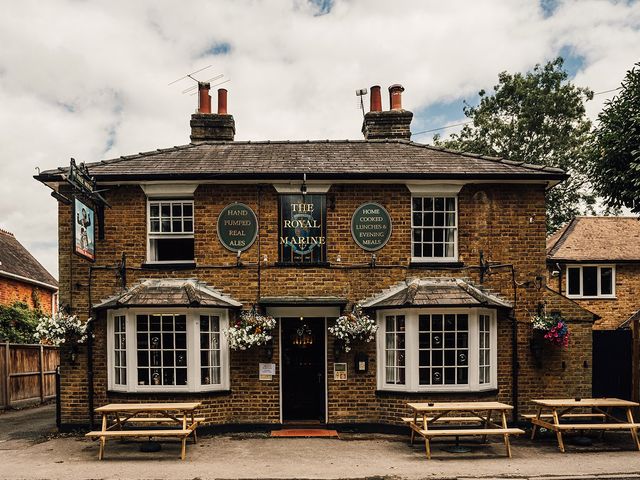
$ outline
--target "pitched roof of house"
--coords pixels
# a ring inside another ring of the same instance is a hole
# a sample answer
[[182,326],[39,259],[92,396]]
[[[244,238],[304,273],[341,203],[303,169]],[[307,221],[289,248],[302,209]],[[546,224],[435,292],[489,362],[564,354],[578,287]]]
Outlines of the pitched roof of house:
[[[278,179],[299,178],[305,173],[314,179],[350,178],[368,178],[453,179],[457,178],[551,180],[559,181],[566,178],[564,171],[556,168],[534,165],[497,158],[453,151],[403,140],[383,140],[299,141],[232,141],[228,142],[216,141],[194,143],[87,164],[90,174],[100,181],[168,180]],[[60,181],[69,168],[60,168],[44,171],[35,178],[41,181]]]
[[547,259],[554,261],[640,261],[640,220],[636,217],[576,217],[562,229],[547,239]]
[[2,276],[39,285],[52,290],[58,290],[58,282],[31,254],[10,232],[0,229],[0,276]]
[[136,284],[122,292],[100,302],[94,305],[94,309],[104,309],[154,306],[185,307],[208,307],[239,308],[243,304],[219,292],[203,282],[193,279],[146,279]]
[[625,329],[630,328],[634,321],[636,320],[640,320],[640,309],[635,312],[628,318],[620,324],[617,328],[620,329]]
[[373,309],[412,307],[447,306],[463,306],[468,307],[481,306],[507,308],[514,307],[511,303],[488,291],[475,286],[468,279],[446,278],[415,279],[400,283],[379,294],[367,299],[360,304],[364,308],[375,308]]

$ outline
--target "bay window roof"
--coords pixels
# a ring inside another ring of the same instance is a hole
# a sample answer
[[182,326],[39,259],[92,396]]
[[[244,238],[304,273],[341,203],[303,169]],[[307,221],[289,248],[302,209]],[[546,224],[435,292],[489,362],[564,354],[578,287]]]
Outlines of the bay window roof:
[[221,293],[203,282],[193,279],[147,279],[110,298],[104,300],[93,306],[97,309],[111,309],[137,307],[150,307],[154,306],[169,307],[207,307],[230,308],[241,308],[242,304],[234,299]]
[[501,298],[497,295],[474,285],[467,279],[444,277],[446,278],[414,279],[403,282],[367,299],[360,304],[364,308],[378,309],[393,308],[438,307],[476,307],[513,308],[512,303]]

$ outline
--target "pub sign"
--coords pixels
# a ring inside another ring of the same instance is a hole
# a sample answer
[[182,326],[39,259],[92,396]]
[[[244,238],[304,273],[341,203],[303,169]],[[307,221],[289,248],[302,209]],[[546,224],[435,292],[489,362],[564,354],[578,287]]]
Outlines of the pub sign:
[[73,248],[75,253],[84,258],[91,261],[95,261],[95,214],[93,209],[77,198],[74,198],[73,221],[73,227],[74,237]]
[[385,208],[378,204],[373,202],[369,202],[362,205],[356,209],[352,216],[351,223],[351,230],[352,236],[356,244],[366,251],[375,251],[380,249],[385,246],[391,236],[392,228],[391,217]]
[[223,208],[218,218],[217,227],[218,238],[224,247],[233,252],[241,252],[248,249],[254,242],[257,236],[258,230],[258,225],[257,218],[253,210],[245,204],[239,203],[233,203]]
[[294,264],[310,264],[326,262],[326,196],[321,194],[293,194],[280,196],[279,221],[279,259],[281,263]]

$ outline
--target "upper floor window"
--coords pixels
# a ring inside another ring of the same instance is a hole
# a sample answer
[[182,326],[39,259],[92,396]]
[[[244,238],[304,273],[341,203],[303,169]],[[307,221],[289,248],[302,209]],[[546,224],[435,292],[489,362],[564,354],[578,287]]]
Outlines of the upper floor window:
[[440,262],[457,260],[457,196],[412,196],[412,261],[427,261]]
[[378,344],[380,363],[378,374],[378,388],[385,390],[420,391],[479,391],[497,387],[497,325],[495,312],[476,309],[419,310],[408,309],[393,311],[380,311],[378,320],[379,328]]
[[200,310],[184,309],[173,312],[140,309],[115,312],[108,318],[108,360],[109,368],[108,383],[110,389],[129,392],[144,391],[204,391],[229,389],[228,346],[222,331],[228,326],[227,310]]
[[154,200],[148,200],[148,261],[153,262],[194,262],[194,207],[193,200]]
[[615,266],[584,265],[567,267],[567,296],[571,297],[592,298],[611,298],[615,296]]

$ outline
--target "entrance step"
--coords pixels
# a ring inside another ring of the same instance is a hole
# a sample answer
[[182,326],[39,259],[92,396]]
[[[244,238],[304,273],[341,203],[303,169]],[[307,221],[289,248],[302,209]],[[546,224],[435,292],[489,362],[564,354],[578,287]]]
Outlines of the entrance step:
[[322,429],[313,429],[295,428],[290,429],[286,429],[276,430],[271,431],[271,437],[287,437],[289,438],[300,437],[304,438],[317,437],[339,438],[336,430]]

